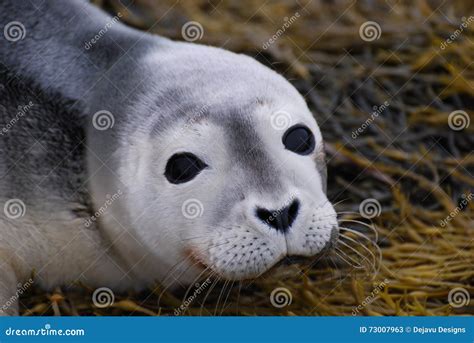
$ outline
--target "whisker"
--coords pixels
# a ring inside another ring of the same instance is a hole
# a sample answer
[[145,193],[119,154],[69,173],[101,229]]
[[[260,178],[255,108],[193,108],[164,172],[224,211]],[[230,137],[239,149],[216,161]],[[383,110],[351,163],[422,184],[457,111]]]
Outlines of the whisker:
[[333,206],[334,207],[338,205],[347,200],[349,200],[349,198],[344,198],[346,199],[342,199],[334,203],[332,201],[331,203]]
[[[336,247],[334,250],[335,254],[340,258],[351,266],[355,268],[356,269],[363,269],[363,266],[359,265],[357,267],[357,263],[352,264],[343,257],[339,255],[341,254],[348,258],[349,259],[353,260],[352,258],[343,252],[343,251]],[[337,253],[339,252],[340,254]],[[355,260],[354,262],[356,262]]]
[[216,278],[213,283],[213,284],[210,288],[206,294],[205,299],[204,297],[202,304],[201,302],[200,312],[200,316],[202,316],[202,312],[204,308],[204,305],[207,299],[211,293],[213,289],[214,289],[221,279],[216,273]]
[[341,226],[339,226],[339,230],[342,231],[346,231],[352,233],[357,236],[362,238],[375,245],[376,245],[376,242],[369,237],[363,233],[359,231],[345,227]]
[[373,243],[373,245],[377,251],[377,256],[366,246],[360,242],[357,241],[351,237],[350,237],[346,235],[339,235],[340,239],[346,239],[354,243],[359,245],[368,252],[372,256],[374,260],[374,264],[376,265],[376,269],[374,271],[375,275],[379,273],[382,257],[382,255],[380,247],[375,243]]
[[239,284],[237,293],[236,306],[236,313],[238,314],[240,313],[239,306],[240,297],[243,284],[244,283],[240,280],[239,279]]
[[194,286],[195,288],[195,283],[200,279],[202,275],[210,269],[210,267],[206,267],[201,273],[200,272],[196,278],[195,277],[191,284],[190,285],[187,289],[183,297],[182,302],[183,304],[188,298],[189,293]]
[[215,307],[214,316],[217,316],[217,312],[219,307],[219,304],[221,300],[221,298],[224,293],[229,282],[228,280],[225,280],[224,284],[220,291],[219,296],[217,300],[216,306]]
[[[379,258],[378,257],[379,263],[382,259],[382,252],[376,241],[371,240],[369,237],[360,232],[356,230],[351,229],[344,227],[340,227],[340,230],[349,232],[371,243],[377,251]],[[341,235],[339,236],[344,236],[344,238],[348,238],[350,236],[345,235]]]
[[223,304],[222,309],[219,315],[222,316],[223,312],[224,314],[225,307],[230,295],[232,292],[235,281],[236,280],[232,281],[231,281],[228,292]]
[[375,266],[375,262],[371,261],[369,258],[362,254],[354,248],[349,245],[341,240],[340,239],[338,243],[339,243],[350,249],[352,251],[357,255],[368,262],[370,267],[375,271],[376,267]]
[[335,212],[339,215],[357,215],[355,216],[359,217],[361,216],[359,212],[353,211],[337,211]]
[[358,220],[349,219],[345,219],[341,218],[340,221],[345,222],[351,222],[359,224],[364,226],[368,228],[374,233],[375,237],[375,241],[378,241],[378,233],[376,229],[373,226]]
[[164,288],[158,297],[158,305],[159,303],[160,305],[162,296],[167,292],[172,285],[172,283],[171,283],[168,285],[166,285],[168,280],[174,272],[176,270],[190,258],[187,255],[185,258],[174,265],[170,270],[165,277],[165,279],[160,284],[165,286]]

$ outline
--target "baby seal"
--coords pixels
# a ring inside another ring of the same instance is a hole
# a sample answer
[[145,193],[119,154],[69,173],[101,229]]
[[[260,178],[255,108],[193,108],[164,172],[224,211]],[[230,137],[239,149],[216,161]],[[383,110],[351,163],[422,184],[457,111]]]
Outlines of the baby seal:
[[[29,1],[3,0],[0,6],[1,30],[7,39],[0,45],[1,76],[0,137],[1,204],[4,211],[0,215],[0,313],[18,313],[16,289],[35,273],[35,283],[46,289],[62,285],[67,286],[79,280],[94,287],[108,287],[115,291],[149,288],[156,281],[170,286],[189,285],[204,275],[211,274],[227,280],[241,280],[257,277],[288,256],[314,256],[333,244],[338,232],[336,213],[325,195],[326,172],[321,132],[302,96],[281,76],[249,57],[213,47],[174,41],[129,28],[84,1],[72,0],[66,5],[59,1],[47,0],[33,6]],[[13,38],[7,35],[14,23],[21,32]]]

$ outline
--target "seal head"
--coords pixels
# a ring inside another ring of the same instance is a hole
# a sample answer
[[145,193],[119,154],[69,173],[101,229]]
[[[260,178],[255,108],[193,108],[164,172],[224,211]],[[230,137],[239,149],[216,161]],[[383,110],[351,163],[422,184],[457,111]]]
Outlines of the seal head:
[[[287,256],[314,256],[330,245],[338,231],[336,214],[325,194],[325,173],[324,149],[321,133],[303,98],[292,85],[279,75],[251,58],[215,48],[175,42],[173,48],[148,54],[142,62],[146,67],[147,86],[133,103],[124,110],[116,109],[128,118],[113,132],[121,147],[115,152],[97,152],[98,156],[112,154],[125,195],[110,213],[121,225],[105,220],[106,227],[113,240],[121,241],[128,251],[147,251],[142,260],[152,274],[166,275],[175,267],[173,281],[190,282],[206,270],[226,279],[235,280],[257,277]],[[99,175],[92,180],[96,201],[117,185],[108,177]],[[93,147],[106,146],[105,135],[94,133]],[[125,226],[134,239],[119,239]],[[96,169],[98,161],[91,160],[92,166]],[[135,246],[137,241],[142,247]]]

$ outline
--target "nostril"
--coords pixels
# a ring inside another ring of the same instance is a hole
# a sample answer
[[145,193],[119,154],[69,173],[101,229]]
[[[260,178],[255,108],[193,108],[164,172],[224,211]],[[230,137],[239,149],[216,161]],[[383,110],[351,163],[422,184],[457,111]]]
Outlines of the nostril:
[[274,218],[272,212],[269,211],[261,208],[257,208],[256,213],[258,218],[263,221],[266,222],[270,223]]
[[263,208],[256,208],[256,215],[260,220],[278,231],[286,232],[293,223],[298,215],[299,207],[299,200],[294,200],[290,205],[278,210],[271,211]]

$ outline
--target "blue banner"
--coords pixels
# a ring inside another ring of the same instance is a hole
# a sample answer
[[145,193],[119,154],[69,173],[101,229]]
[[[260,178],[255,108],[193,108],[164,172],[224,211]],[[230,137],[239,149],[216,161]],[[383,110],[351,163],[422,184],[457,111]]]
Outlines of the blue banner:
[[316,342],[320,343],[349,342],[413,342],[474,343],[474,317],[178,317],[16,317],[0,319],[0,342],[135,342],[273,342]]

